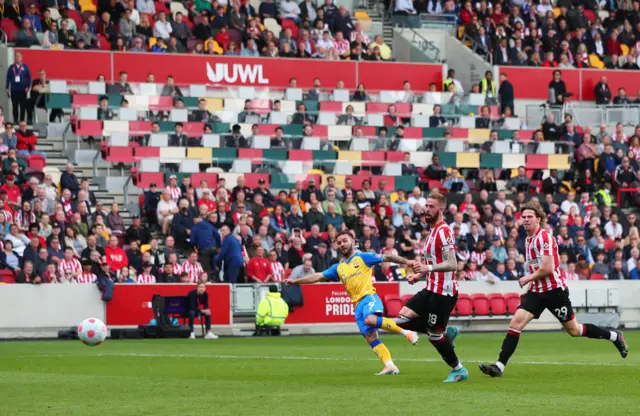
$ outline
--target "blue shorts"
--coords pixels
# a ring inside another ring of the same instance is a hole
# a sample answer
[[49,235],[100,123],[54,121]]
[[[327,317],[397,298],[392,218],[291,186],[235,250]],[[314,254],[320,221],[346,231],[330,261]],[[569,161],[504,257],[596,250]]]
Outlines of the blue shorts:
[[366,325],[365,320],[368,316],[373,314],[382,316],[384,312],[383,304],[380,298],[376,293],[372,295],[368,295],[362,298],[358,303],[355,309],[355,319],[360,332],[363,336],[367,336],[373,332],[377,331],[377,328]]

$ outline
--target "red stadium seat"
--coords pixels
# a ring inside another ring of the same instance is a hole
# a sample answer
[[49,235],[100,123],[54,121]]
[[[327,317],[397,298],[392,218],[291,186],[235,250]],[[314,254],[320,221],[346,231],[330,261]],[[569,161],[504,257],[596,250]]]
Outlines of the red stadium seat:
[[609,251],[613,249],[615,246],[615,240],[609,239],[605,239],[604,244],[604,249],[605,251]]
[[386,160],[389,162],[403,162],[404,160],[404,152],[394,151],[387,151],[386,154]]
[[313,132],[312,136],[317,137],[325,138],[328,137],[328,126],[326,125],[321,125],[317,124],[313,126]]
[[528,169],[548,169],[548,155],[543,154],[539,155],[535,154],[527,154],[526,157],[526,163],[525,167]]
[[468,294],[459,294],[456,306],[458,312],[458,316],[471,316],[473,312],[473,308],[471,298]]
[[263,157],[263,149],[239,149],[238,154],[238,159],[248,159],[252,161],[252,164],[258,164],[262,163]]
[[42,171],[42,170],[46,165],[46,161],[42,155],[36,154],[30,154],[27,160],[29,168],[36,170]]
[[125,163],[129,164],[134,162],[134,153],[133,155],[134,148],[129,146],[111,146],[107,148],[107,157],[104,159],[113,163]]
[[303,180],[302,181],[302,189],[306,190],[309,186],[309,182],[311,179],[315,180],[315,186],[319,188],[322,184],[322,176],[319,174],[307,174]]
[[139,159],[148,158],[159,158],[160,154],[160,148],[158,147],[136,147],[134,150],[134,157],[139,160]]
[[250,173],[244,175],[245,179],[245,186],[252,188],[257,188],[258,186],[258,181],[263,178],[266,182],[267,186],[268,187],[270,183],[270,175],[267,173]]
[[129,132],[130,134],[137,133],[150,133],[152,129],[152,122],[150,121],[130,121],[129,124]]
[[159,187],[164,187],[165,183],[165,176],[164,172],[142,172],[137,175],[138,179],[137,180],[137,187],[142,188],[149,188],[151,183],[155,183]]
[[80,107],[98,107],[98,96],[93,94],[74,94],[72,97],[72,108],[76,109]]
[[185,134],[190,137],[201,137],[204,133],[204,124],[200,122],[185,122],[187,123],[183,123],[184,130],[183,128],[184,134]]
[[452,128],[448,130],[451,132],[451,137],[454,139],[467,139],[468,137],[468,129],[464,128]]
[[284,31],[287,29],[291,29],[293,38],[296,39],[298,38],[299,30],[299,28],[297,24],[291,19],[282,19],[282,31]]
[[591,275],[589,280],[605,280],[605,276],[601,274],[594,274],[596,273],[592,274]]
[[390,317],[394,317],[398,316],[400,311],[404,305],[403,301],[400,297],[393,295],[386,295],[384,298],[384,302],[385,306],[386,316]]
[[154,111],[170,111],[173,107],[173,97],[169,96],[150,96],[149,99],[149,110]]
[[506,315],[507,309],[506,299],[504,297],[501,293],[493,293],[488,295],[487,295],[490,305],[492,315]]
[[98,137],[102,136],[103,130],[103,122],[98,120],[78,120],[78,126],[76,131],[76,135],[81,136],[91,136]]
[[489,315],[490,311],[490,306],[488,298],[485,294],[474,294],[470,296],[473,305],[474,315],[479,316],[485,316]]
[[373,137],[377,136],[377,127],[373,126],[354,126],[352,130],[355,135],[356,128],[357,129],[361,129],[365,137]]
[[81,29],[83,21],[82,16],[75,10],[71,9],[67,9],[68,15],[68,17],[74,20],[79,31]]
[[0,29],[5,32],[7,36],[7,40],[12,43],[16,41],[16,36],[19,29],[17,25],[16,25],[14,21],[8,18],[5,18],[0,21]]
[[309,161],[313,160],[313,154],[311,150],[290,150],[288,153],[288,160],[295,161]]
[[205,173],[199,172],[201,173],[191,173],[191,180],[194,187],[199,187],[202,180],[206,180],[207,184],[210,189],[217,189],[218,175],[217,173]]
[[405,304],[415,295],[410,294],[406,294],[401,297],[403,304]]
[[383,166],[385,163],[385,156],[384,151],[363,151],[361,154],[362,166]]
[[275,129],[280,126],[277,124],[259,124],[258,127],[258,134],[261,135],[274,135],[275,133]]
[[508,293],[504,294],[505,302],[506,300],[507,311],[509,315],[514,315],[520,303],[520,295],[517,293]]
[[423,130],[422,128],[412,127],[406,127],[405,130],[404,134],[404,138],[409,139],[422,139],[423,137]]
[[99,42],[99,46],[101,50],[106,51],[111,51],[111,44],[105,36],[101,34],[97,34],[97,37]]
[[13,272],[9,270],[0,270],[0,282],[8,284],[11,284],[16,283],[15,276]]
[[342,105],[344,105],[340,102],[333,102],[323,101],[325,102],[320,102],[319,112],[324,112],[338,114],[342,114]]

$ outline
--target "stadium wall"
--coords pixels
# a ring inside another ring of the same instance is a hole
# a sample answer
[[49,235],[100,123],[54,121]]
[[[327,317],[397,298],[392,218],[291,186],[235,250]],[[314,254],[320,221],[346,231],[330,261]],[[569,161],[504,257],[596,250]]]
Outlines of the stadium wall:
[[[56,336],[58,330],[76,325],[85,318],[94,317],[104,320],[109,326],[135,326],[148,323],[152,316],[150,306],[151,296],[156,293],[171,296],[186,294],[193,285],[120,285],[116,287],[114,300],[106,304],[101,300],[100,293],[94,285],[0,285],[0,338],[36,338]],[[340,285],[327,283],[302,287],[306,304],[294,312],[287,326],[290,334],[353,333],[356,329],[351,317],[352,311],[349,300]],[[620,316],[620,323],[627,328],[640,328],[640,286],[635,281],[607,281],[603,282],[577,281],[569,283],[572,300],[581,320],[588,321],[588,317],[606,313],[610,315],[617,310]],[[250,327],[250,324],[233,324],[231,313],[231,287],[227,285],[209,285],[210,303],[214,310],[214,328],[219,334],[230,335],[238,328]],[[509,317],[453,318],[454,322],[467,330],[477,331],[504,330]],[[461,282],[461,293],[523,293],[516,282],[501,282],[495,286],[483,282]],[[377,285],[380,295],[403,295],[415,293],[422,288],[422,284],[412,286],[405,283],[385,283]],[[559,325],[552,315],[545,311],[539,320],[533,322],[530,328],[543,330],[560,329]]]

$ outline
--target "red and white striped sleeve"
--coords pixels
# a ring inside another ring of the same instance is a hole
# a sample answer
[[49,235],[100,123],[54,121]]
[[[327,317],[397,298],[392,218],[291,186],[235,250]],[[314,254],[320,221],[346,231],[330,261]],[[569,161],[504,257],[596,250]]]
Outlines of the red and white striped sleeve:
[[545,230],[540,233],[539,244],[539,251],[542,256],[551,256],[553,253],[553,243],[551,234]]

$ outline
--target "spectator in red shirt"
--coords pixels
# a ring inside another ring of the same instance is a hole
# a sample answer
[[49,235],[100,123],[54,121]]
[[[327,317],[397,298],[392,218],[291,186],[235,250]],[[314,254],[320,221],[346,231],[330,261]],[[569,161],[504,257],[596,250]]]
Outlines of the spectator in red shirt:
[[223,25],[218,32],[215,39],[222,49],[226,51],[228,47],[230,40],[228,29],[227,25]]
[[26,158],[31,154],[36,154],[41,156],[46,159],[46,153],[35,150],[38,140],[36,136],[33,131],[28,129],[26,121],[22,120],[19,124],[19,128],[16,133],[17,139],[17,152],[18,156]]
[[106,261],[112,271],[116,272],[124,267],[128,266],[128,259],[126,254],[124,250],[118,246],[119,242],[117,236],[113,236],[110,238],[109,245],[105,249]]
[[207,207],[207,212],[212,212],[216,210],[216,203],[215,201],[211,199],[211,193],[209,189],[202,189],[202,196],[198,201],[198,210],[203,205]]
[[7,196],[7,201],[10,206],[12,210],[16,210],[20,208],[21,191],[19,187],[15,183],[15,178],[13,174],[8,174],[5,178],[6,183],[0,187],[0,191],[6,192]]
[[476,15],[475,14],[472,9],[472,6],[470,1],[466,1],[464,4],[464,8],[460,12],[460,24],[465,26],[471,23],[472,17]]
[[247,266],[247,275],[249,282],[261,283],[265,282],[268,276],[271,275],[271,265],[268,259],[264,258],[264,249],[261,245],[256,248],[256,255],[249,262]]

